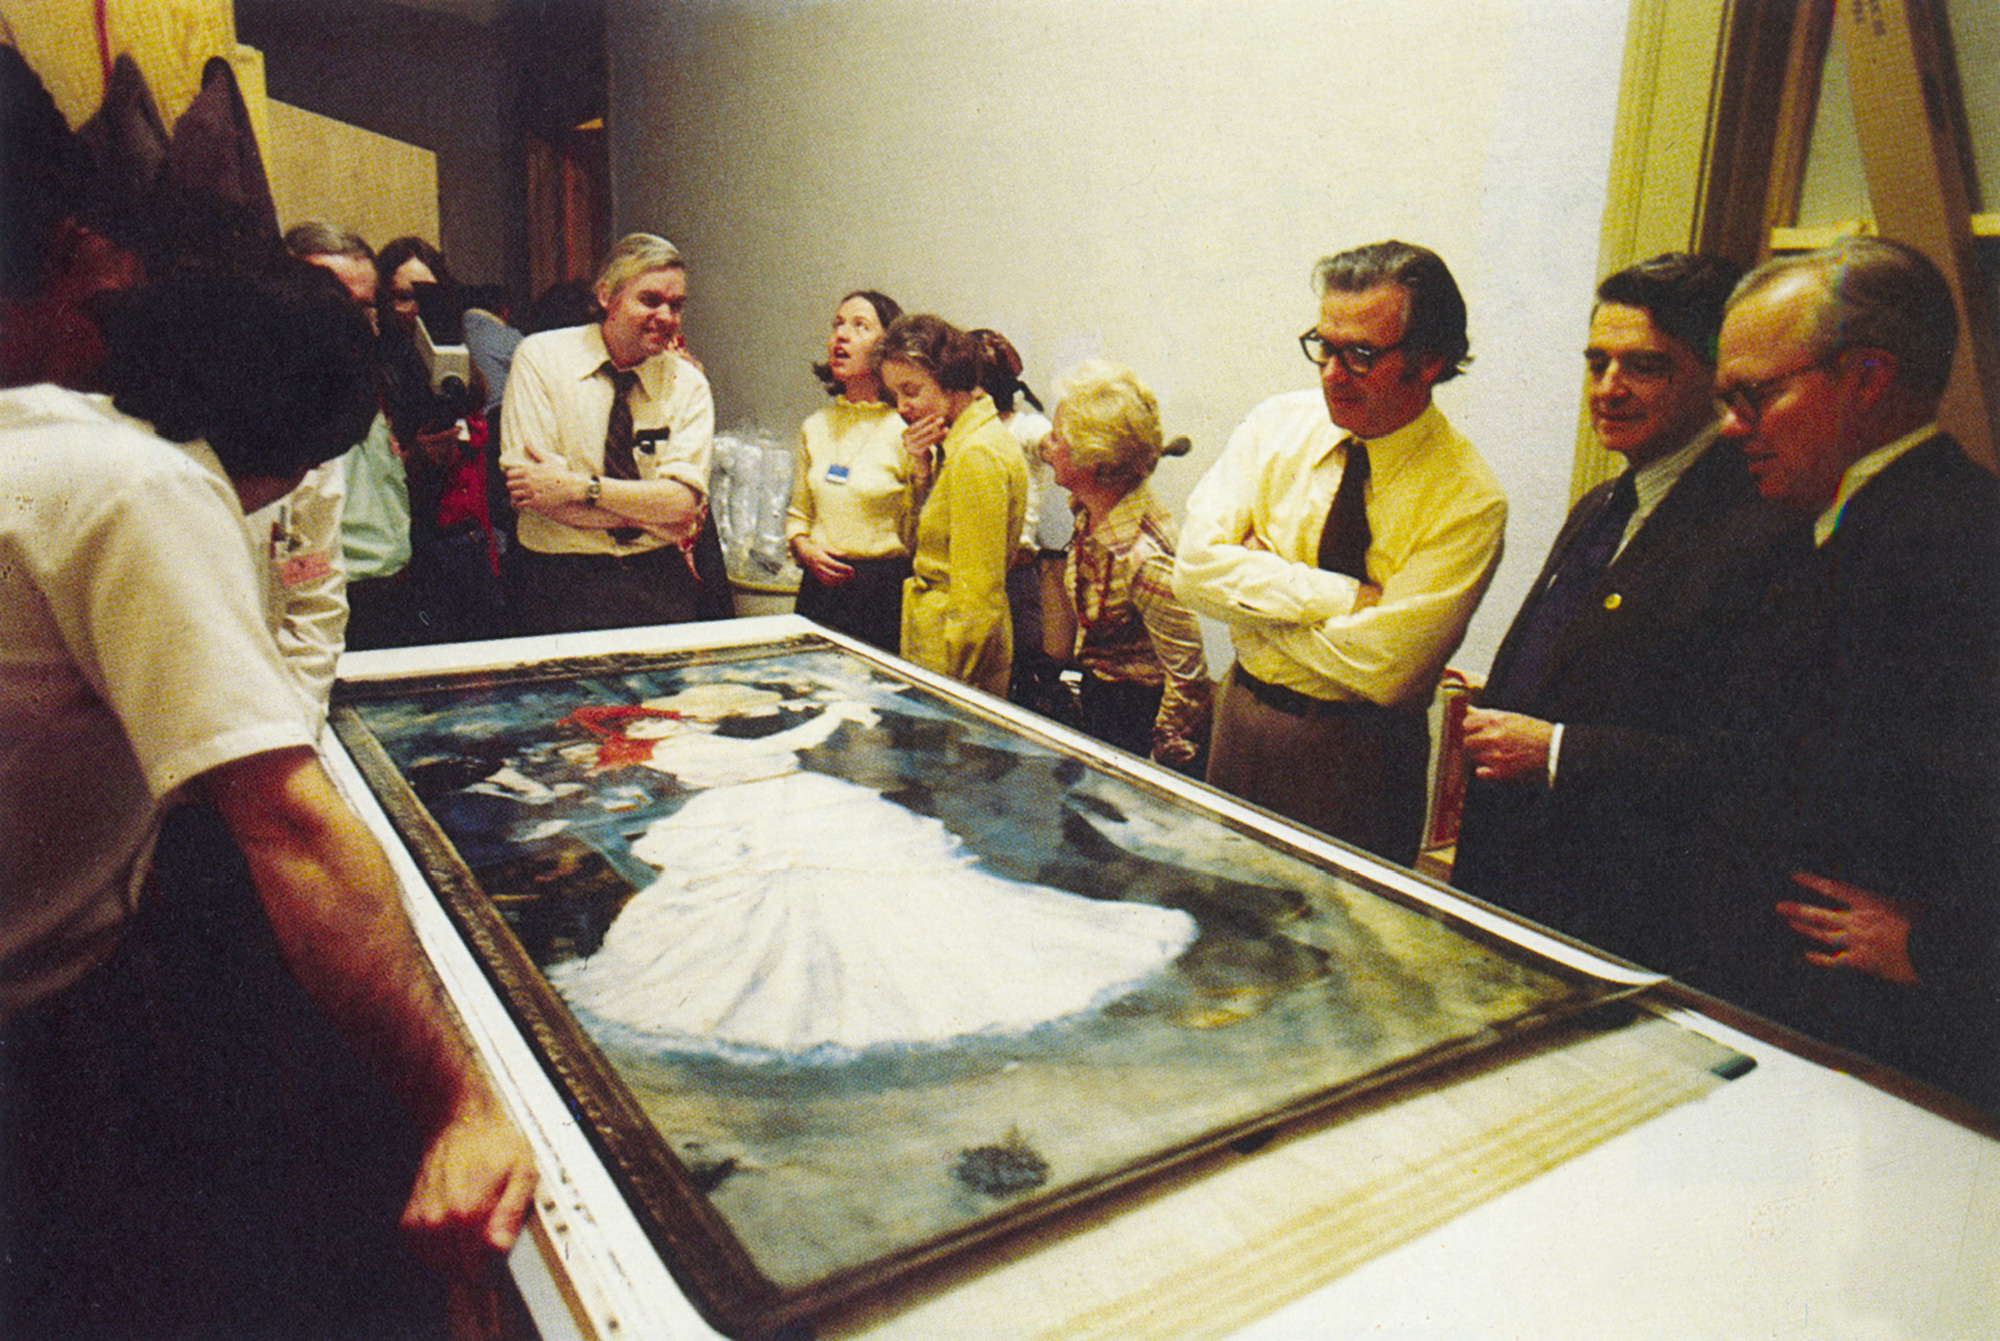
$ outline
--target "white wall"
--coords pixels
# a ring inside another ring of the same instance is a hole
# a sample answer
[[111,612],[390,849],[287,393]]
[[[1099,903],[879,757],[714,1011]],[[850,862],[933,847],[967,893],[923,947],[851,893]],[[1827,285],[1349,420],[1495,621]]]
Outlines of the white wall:
[[666,233],[693,261],[689,337],[715,380],[721,424],[756,423],[787,437],[820,397],[809,371],[835,300],[852,287],[882,288],[908,307],[1006,331],[1022,351],[1038,391],[1076,359],[1096,353],[1133,364],[1158,392],[1169,432],[1191,435],[1196,452],[1162,467],[1156,486],[1176,510],[1244,412],[1267,394],[1315,384],[1293,338],[1315,320],[1309,270],[1320,255],[1393,235],[1436,248],[1454,268],[1471,306],[1474,368],[1438,396],[1499,472],[1513,502],[1507,561],[1455,665],[1483,670],[1564,513],[1627,7],[1609,0],[864,0],[621,0],[610,7],[615,228]]

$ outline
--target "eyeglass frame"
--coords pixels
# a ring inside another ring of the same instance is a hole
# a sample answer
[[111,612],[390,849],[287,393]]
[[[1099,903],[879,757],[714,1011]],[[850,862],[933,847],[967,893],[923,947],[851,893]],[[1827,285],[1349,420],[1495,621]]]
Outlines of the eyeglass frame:
[[[1323,370],[1331,362],[1337,360],[1346,372],[1357,379],[1367,377],[1383,357],[1404,347],[1410,338],[1408,332],[1390,345],[1378,347],[1362,343],[1338,345],[1324,339],[1316,329],[1310,329],[1298,337],[1299,346],[1310,363]],[[1315,345],[1327,351],[1324,358],[1315,357],[1312,351]],[[1357,366],[1355,360],[1359,355],[1362,366]]]
[[1758,381],[1714,393],[1713,400],[1719,414],[1732,414],[1747,428],[1754,428],[1759,424],[1768,402],[1782,389],[1782,384],[1806,373],[1826,369],[1845,352],[1846,347],[1839,347],[1821,354],[1809,362]]

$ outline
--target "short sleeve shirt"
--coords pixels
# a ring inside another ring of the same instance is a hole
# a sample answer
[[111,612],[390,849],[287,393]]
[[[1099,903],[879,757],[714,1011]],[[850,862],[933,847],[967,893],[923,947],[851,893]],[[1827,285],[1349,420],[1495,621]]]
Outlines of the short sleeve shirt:
[[99,398],[41,385],[0,393],[0,1017],[68,983],[108,950],[134,901],[138,874],[164,803],[180,786],[219,766],[271,750],[313,744],[313,726],[266,623],[263,587],[234,492],[206,447],[165,443]]

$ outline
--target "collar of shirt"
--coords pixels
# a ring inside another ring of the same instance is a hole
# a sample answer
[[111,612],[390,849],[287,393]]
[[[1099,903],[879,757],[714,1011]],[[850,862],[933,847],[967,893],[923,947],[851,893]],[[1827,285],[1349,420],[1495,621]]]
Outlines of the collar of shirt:
[[1635,469],[1633,482],[1637,504],[1619,542],[1619,553],[1629,543],[1648,518],[1691,466],[1717,439],[1720,424],[1711,422],[1681,448],[1644,466]]
[[[640,388],[650,400],[663,400],[670,394],[674,384],[674,369],[679,355],[669,349],[647,359],[636,367]],[[580,365],[578,380],[583,381],[598,377],[610,355],[604,344],[601,325],[592,325],[585,331],[585,346],[591,356],[587,366]]]
[[1152,511],[1149,482],[1142,481],[1127,493],[1092,527],[1087,530],[1082,523],[1084,512],[1083,506],[1072,499],[1072,512],[1078,519],[1076,534],[1081,538],[1086,536],[1090,544],[1115,553],[1122,553],[1132,547],[1140,538],[1144,522]]
[[1379,482],[1392,475],[1431,443],[1434,435],[1444,428],[1443,413],[1434,402],[1428,403],[1421,413],[1403,426],[1383,436],[1371,439],[1350,433],[1329,421],[1330,432],[1325,448],[1311,463],[1316,466],[1326,461],[1351,438],[1361,441],[1368,449],[1371,483]]
[[183,452],[204,469],[229,487],[229,494],[232,499],[237,497],[233,483],[213,450],[205,440],[198,439],[193,441],[177,444]]
[[1823,546],[1837,530],[1844,509],[1849,500],[1877,475],[1902,455],[1939,432],[1938,425],[1933,421],[1865,455],[1850,466],[1844,474],[1833,502],[1814,522],[1815,546]]

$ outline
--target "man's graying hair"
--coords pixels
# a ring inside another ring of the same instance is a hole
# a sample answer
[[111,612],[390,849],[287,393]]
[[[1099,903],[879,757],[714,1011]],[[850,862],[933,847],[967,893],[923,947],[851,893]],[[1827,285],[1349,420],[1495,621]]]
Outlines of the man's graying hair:
[[1825,358],[1853,347],[1880,349],[1896,357],[1896,384],[1930,401],[1940,399],[1949,380],[1958,337],[1957,311],[1949,285],[1935,264],[1922,252],[1903,243],[1881,238],[1848,238],[1816,251],[1771,258],[1744,277],[1730,297],[1731,308],[1781,281],[1800,275],[1816,282],[1821,294],[1803,335],[1815,353]]
[[372,248],[357,234],[322,221],[303,221],[286,230],[283,236],[284,247],[292,256],[307,260],[314,256],[334,256],[351,257],[371,262],[376,259]]
[[634,233],[621,238],[607,259],[597,278],[595,288],[599,291],[614,296],[629,282],[644,274],[663,269],[686,269],[685,259],[671,241],[659,236],[645,233]]
[[1403,341],[1407,360],[1426,355],[1441,356],[1444,367],[1435,381],[1445,382],[1459,375],[1471,361],[1465,301],[1447,266],[1435,252],[1421,246],[1390,240],[1357,248],[1319,260],[1313,274],[1321,296],[1333,291],[1359,293],[1389,282],[1406,289],[1410,311]]

